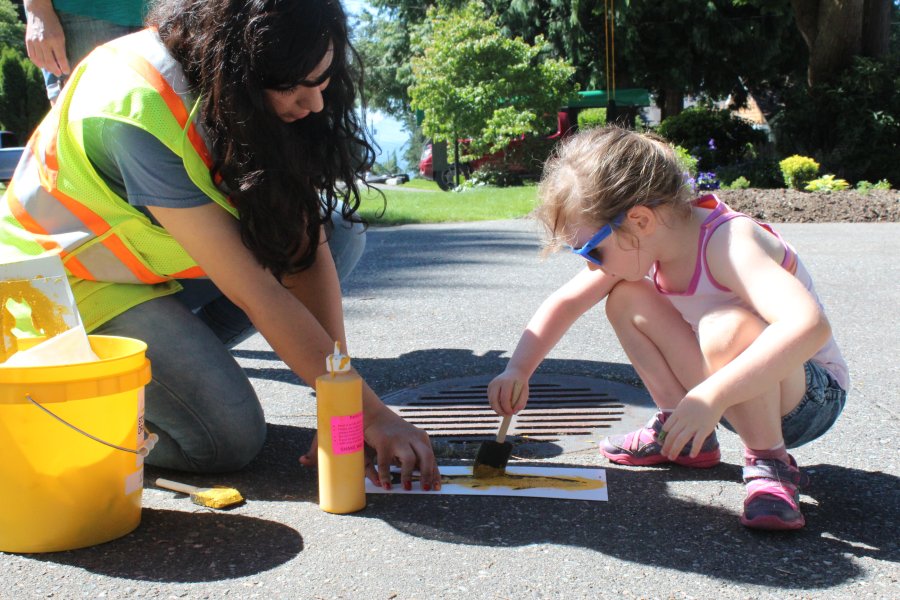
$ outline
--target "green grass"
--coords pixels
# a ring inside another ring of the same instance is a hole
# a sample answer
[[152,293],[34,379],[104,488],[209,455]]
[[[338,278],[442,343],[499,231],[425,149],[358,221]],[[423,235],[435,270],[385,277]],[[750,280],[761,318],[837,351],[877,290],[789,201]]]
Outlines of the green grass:
[[[396,189],[383,189],[384,198],[376,191],[363,191],[359,213],[373,226],[382,226],[421,223],[465,222],[487,220],[520,218],[530,213],[537,204],[537,189],[535,185],[505,188],[479,188],[458,192],[441,192],[433,182],[424,182],[434,187],[424,187],[423,180],[414,180]],[[414,182],[419,182],[414,186],[410,186]]]
[[417,177],[417,178],[412,179],[401,187],[408,189],[416,189],[436,191],[441,191],[436,182],[426,179]]
[[[422,179],[414,179],[405,185],[383,190],[384,198],[376,191],[367,191],[363,188],[359,214],[373,226],[383,226],[423,223],[465,222],[487,220],[520,218],[531,212],[537,203],[536,185],[505,188],[480,188],[459,192],[441,192],[434,182]],[[0,182],[0,195],[5,191],[5,186]]]

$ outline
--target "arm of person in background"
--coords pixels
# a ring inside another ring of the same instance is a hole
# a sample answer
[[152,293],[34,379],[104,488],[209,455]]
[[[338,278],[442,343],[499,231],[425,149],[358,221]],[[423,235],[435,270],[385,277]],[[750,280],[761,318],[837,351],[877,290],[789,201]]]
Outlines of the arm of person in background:
[[24,5],[26,16],[26,31],[25,40],[28,56],[36,66],[52,73],[57,76],[70,73],[70,67],[65,48],[65,34],[51,0],[25,0]]
[[[150,211],[159,222],[191,255],[223,293],[243,311],[288,367],[309,385],[314,385],[317,377],[325,373],[325,357],[332,352],[335,340],[339,340],[346,348],[339,282],[327,243],[322,242],[317,251],[317,259],[312,269],[287,277],[284,286],[267,270],[262,267],[242,242],[237,221],[214,203],[190,208],[174,208],[150,207]],[[376,450],[381,486],[390,481],[390,464],[401,466],[401,483],[411,481],[413,469],[419,469],[423,488],[439,487],[440,477],[430,442],[426,433],[405,421],[386,407],[368,385],[364,384],[363,399],[366,442]],[[378,478],[370,467],[369,476],[378,484]]]
[[[505,370],[491,381],[488,388],[488,398],[492,409],[502,416],[511,415],[523,409],[527,403],[529,394],[528,381],[541,362],[579,317],[606,297],[618,279],[611,277],[600,270],[585,268],[545,300],[528,323]],[[512,404],[514,388],[516,380],[524,384],[514,411]]]

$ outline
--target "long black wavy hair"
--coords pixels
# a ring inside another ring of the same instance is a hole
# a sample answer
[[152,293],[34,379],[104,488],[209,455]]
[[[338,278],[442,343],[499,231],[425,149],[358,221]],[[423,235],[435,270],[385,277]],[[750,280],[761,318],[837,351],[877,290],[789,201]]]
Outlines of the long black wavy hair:
[[[147,24],[156,27],[165,46],[182,67],[190,83],[201,96],[200,119],[210,138],[215,172],[221,175],[239,212],[242,240],[261,264],[279,278],[312,266],[320,239],[320,227],[343,201],[341,212],[346,220],[359,222],[357,174],[369,168],[374,161],[374,148],[354,109],[357,92],[362,90],[362,68],[357,54],[350,43],[346,16],[338,0],[159,0],[148,17]],[[323,93],[324,109],[291,123],[283,122],[265,106],[264,89],[287,90],[303,84],[332,47],[332,62],[326,74],[331,81]]]

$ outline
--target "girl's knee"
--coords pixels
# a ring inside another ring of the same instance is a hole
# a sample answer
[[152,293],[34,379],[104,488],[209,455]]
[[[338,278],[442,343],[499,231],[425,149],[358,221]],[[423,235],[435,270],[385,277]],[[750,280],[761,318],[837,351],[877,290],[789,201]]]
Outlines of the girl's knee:
[[746,309],[738,307],[727,307],[704,315],[698,323],[697,332],[702,352],[708,364],[716,370],[740,354],[760,335],[768,324],[759,317]]
[[648,297],[656,292],[651,288],[649,282],[641,281],[637,282],[621,281],[612,288],[607,297],[605,308],[607,316],[612,322],[619,318],[631,316],[635,311],[635,307],[638,306],[640,299]]

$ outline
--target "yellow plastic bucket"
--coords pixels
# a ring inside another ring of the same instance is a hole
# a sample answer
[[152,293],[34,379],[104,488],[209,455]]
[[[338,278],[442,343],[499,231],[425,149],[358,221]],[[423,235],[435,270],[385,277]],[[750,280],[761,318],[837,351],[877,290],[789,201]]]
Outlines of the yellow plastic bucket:
[[59,551],[85,547],[114,539],[133,531],[140,523],[143,484],[144,410],[144,387],[150,380],[150,364],[145,357],[146,343],[135,339],[107,336],[88,336],[94,352],[102,359],[98,362],[44,367],[0,368],[0,542],[0,551],[21,553]]

